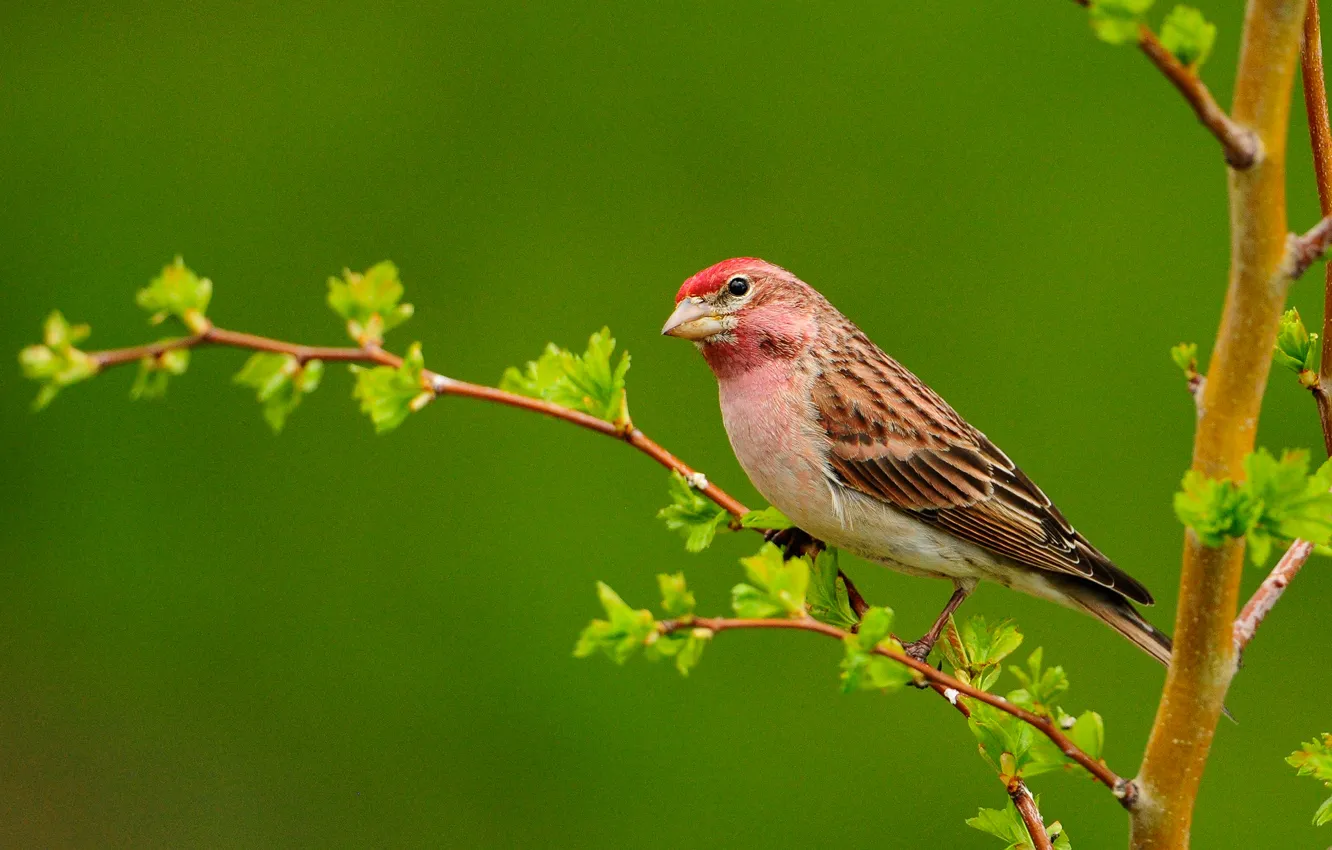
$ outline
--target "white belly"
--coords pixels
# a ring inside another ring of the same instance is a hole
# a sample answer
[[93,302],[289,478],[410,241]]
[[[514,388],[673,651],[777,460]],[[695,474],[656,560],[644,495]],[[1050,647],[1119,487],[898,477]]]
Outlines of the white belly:
[[760,493],[800,528],[824,542],[907,574],[948,579],[968,586],[983,578],[1040,597],[1065,603],[1064,594],[1050,584],[1038,570],[1014,564],[1007,559],[930,526],[886,504],[833,482],[825,472],[826,438],[821,429],[809,431],[799,423],[815,423],[808,392],[792,385],[801,378],[783,380],[774,375],[766,378],[751,373],[738,380],[722,382],[720,396],[724,424],[738,460]]

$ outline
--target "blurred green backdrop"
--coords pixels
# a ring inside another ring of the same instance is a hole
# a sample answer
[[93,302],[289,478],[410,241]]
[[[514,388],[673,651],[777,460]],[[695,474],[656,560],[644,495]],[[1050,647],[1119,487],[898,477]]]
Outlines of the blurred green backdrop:
[[[657,336],[682,278],[728,255],[763,255],[808,279],[1020,461],[1096,543],[1157,593],[1156,622],[1172,625],[1181,534],[1169,502],[1189,455],[1193,413],[1167,347],[1213,335],[1226,273],[1225,179],[1219,151],[1168,85],[1133,51],[1096,43],[1073,3],[665,3],[6,4],[0,12],[0,350],[35,342],[49,308],[94,325],[93,348],[151,339],[131,296],[176,253],[217,284],[212,315],[221,325],[313,342],[340,342],[340,325],[322,304],[327,275],[391,257],[401,268],[418,315],[395,340],[422,340],[431,367],[487,383],[552,340],[575,347],[605,323],[634,354],[629,397],[638,425],[742,498],[759,503],[725,444],[712,379],[691,347]],[[356,411],[340,367],[274,439],[250,396],[228,382],[242,354],[203,352],[162,404],[130,404],[128,369],[66,392],[40,417],[13,360],[0,384],[5,473],[0,479],[0,844],[4,846],[352,846],[618,847],[659,843],[725,846],[997,846],[961,821],[1005,798],[958,718],[930,694],[839,696],[834,644],[802,635],[736,634],[717,640],[688,681],[664,665],[573,660],[573,638],[596,610],[592,583],[603,578],[638,605],[655,599],[654,573],[685,568],[705,611],[721,611],[753,538],[733,536],[695,557],[655,520],[667,476],[642,456],[595,435],[503,408],[446,399],[383,440]],[[1327,566],[1314,562],[1264,628],[1228,701],[1241,723],[1221,726],[1195,826],[1196,846],[1323,846],[1310,822],[1318,791],[1281,762],[1302,739],[1331,725],[1324,682],[1306,661],[1330,643]],[[999,589],[983,588],[968,611],[1013,617],[1074,679],[1069,706],[1098,708],[1108,719],[1108,762],[1130,772],[1148,732],[1163,671],[1092,620]],[[1123,846],[1126,820],[1104,794],[1079,777],[1051,775],[1033,783],[1081,849]],[[925,627],[949,588],[856,562],[852,573],[872,599],[894,605],[908,633]],[[1260,440],[1271,447],[1319,445],[1313,406],[1291,378],[1272,386]],[[1228,101],[1240,4],[1208,3],[1221,35],[1205,79]],[[1292,221],[1316,217],[1303,124],[1292,126]],[[1295,302],[1318,316],[1317,273],[1298,286]]]

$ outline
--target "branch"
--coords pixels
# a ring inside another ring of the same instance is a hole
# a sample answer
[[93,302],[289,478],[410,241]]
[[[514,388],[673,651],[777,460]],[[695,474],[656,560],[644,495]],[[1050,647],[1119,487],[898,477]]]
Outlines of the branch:
[[1234,624],[1233,635],[1236,653],[1242,652],[1253,638],[1257,629],[1280,598],[1288,585],[1312,554],[1314,546],[1310,541],[1296,540],[1287,550],[1244,607]]
[[1042,817],[1036,805],[1035,800],[1030,791],[1021,779],[1016,779],[1008,791],[1011,799],[1022,818],[1033,843],[1033,850],[1053,850],[1053,846],[1045,827]]
[[[1026,723],[1042,733],[1066,756],[1080,765],[1110,790],[1125,808],[1132,809],[1137,798],[1137,790],[1133,783],[1118,776],[1106,765],[1083,751],[1050,720],[1013,704],[1001,697],[976,688],[955,678],[928,664],[901,653],[877,646],[872,652],[904,665],[919,673],[930,686],[967,714],[966,708],[957,701],[957,695],[963,695],[992,706]],[[664,635],[685,629],[700,628],[715,632],[744,629],[780,629],[812,632],[842,641],[850,636],[849,632],[808,617],[797,619],[764,619],[691,617],[660,621],[658,627]]]
[[[1145,25],[1140,25],[1138,45],[1144,54],[1182,95],[1200,121],[1221,144],[1226,161],[1232,168],[1239,170],[1251,168],[1261,157],[1263,149],[1261,140],[1255,132],[1232,119],[1217,103],[1214,97],[1193,68],[1183,65],[1160,41],[1153,31]],[[1093,0],[1073,0],[1081,7],[1090,8]]]
[[[402,358],[375,345],[363,347],[314,347],[218,328],[208,323],[203,330],[189,337],[141,346],[88,353],[99,370],[137,362],[146,358],[153,358],[172,350],[211,346],[223,346],[289,355],[301,363],[313,360],[368,363],[396,368],[402,365]],[[677,471],[693,482],[702,482],[702,476],[630,423],[616,424],[539,399],[454,379],[425,369],[422,374],[422,388],[436,396],[457,396],[482,400],[543,414],[628,443],[668,469]],[[737,519],[749,511],[746,506],[708,480],[699,488],[700,492]]]
[[1257,134],[1234,120],[1217,103],[1194,69],[1183,65],[1161,42],[1151,29],[1142,24],[1139,30],[1139,48],[1183,96],[1199,120],[1216,138],[1221,144],[1226,162],[1234,169],[1241,170],[1251,168],[1262,156],[1263,146]]
[[[1332,214],[1332,129],[1329,125],[1329,114],[1322,54],[1318,2],[1309,2],[1304,24],[1301,60],[1304,98],[1321,212],[1325,218]],[[1325,267],[1324,313],[1322,338],[1324,343],[1317,384],[1312,389],[1318,408],[1326,451],[1332,457],[1332,405],[1329,401],[1329,394],[1332,390],[1332,350],[1327,344],[1332,327],[1332,264]]]
[[[1232,258],[1228,290],[1215,345],[1212,350],[1195,439],[1192,468],[1209,478],[1243,480],[1243,459],[1253,449],[1262,399],[1272,360],[1271,352],[1289,283],[1282,275],[1287,236],[1285,151],[1295,64],[1306,6],[1305,0],[1248,0],[1232,112],[1234,122],[1257,133],[1264,154],[1247,169],[1229,171]],[[1234,630],[1244,558],[1244,543],[1239,539],[1214,548],[1205,546],[1193,532],[1186,530],[1176,622],[1174,654],[1138,778],[1142,797],[1131,818],[1132,848],[1186,848],[1196,798],[1227,689],[1236,669]]]
[[[1153,31],[1145,25],[1140,25],[1138,45],[1144,54],[1182,95],[1200,121],[1221,144],[1226,161],[1233,168],[1240,170],[1251,168],[1260,158],[1264,149],[1261,140],[1255,132],[1232,119],[1217,103],[1210,91],[1198,76],[1195,69],[1184,65],[1163,45]],[[1073,0],[1081,7],[1090,8],[1093,0]]]
[[1281,273],[1290,280],[1298,279],[1316,262],[1321,259],[1332,244],[1332,215],[1322,219],[1303,235],[1291,234],[1288,238],[1288,245]]

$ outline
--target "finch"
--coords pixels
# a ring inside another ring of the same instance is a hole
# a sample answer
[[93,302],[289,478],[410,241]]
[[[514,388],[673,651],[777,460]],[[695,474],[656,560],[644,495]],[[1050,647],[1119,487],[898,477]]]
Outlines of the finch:
[[906,574],[951,580],[955,592],[928,633],[905,648],[916,658],[925,660],[951,614],[982,579],[1095,616],[1162,663],[1169,665],[1172,641],[1140,616],[1133,603],[1152,605],[1152,595],[1075,530],[1041,490],[1004,453],[913,374],[886,354],[814,289],[784,269],[756,258],[735,258],[704,269],[684,282],[662,334],[694,341],[718,381],[723,422],[736,457],[758,491],[808,535]]

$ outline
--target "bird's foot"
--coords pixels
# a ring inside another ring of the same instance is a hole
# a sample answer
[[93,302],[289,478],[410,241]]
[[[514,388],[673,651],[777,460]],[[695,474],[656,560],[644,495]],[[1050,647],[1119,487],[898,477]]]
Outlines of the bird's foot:
[[813,537],[799,528],[792,527],[787,529],[775,530],[769,530],[764,533],[765,540],[773,543],[783,550],[785,559],[790,559],[807,555],[814,557],[825,548],[823,542]]
[[927,636],[909,643],[903,643],[904,654],[922,663],[927,663],[929,656],[934,648],[935,641]]
[[[907,643],[902,643],[904,654],[913,659],[922,663],[928,664],[928,660],[937,639],[927,635],[917,640]],[[931,687],[926,681],[912,681],[911,686],[920,689],[925,689]]]

